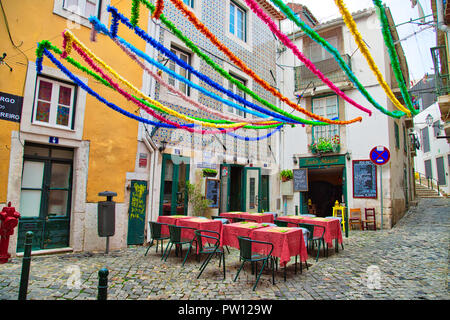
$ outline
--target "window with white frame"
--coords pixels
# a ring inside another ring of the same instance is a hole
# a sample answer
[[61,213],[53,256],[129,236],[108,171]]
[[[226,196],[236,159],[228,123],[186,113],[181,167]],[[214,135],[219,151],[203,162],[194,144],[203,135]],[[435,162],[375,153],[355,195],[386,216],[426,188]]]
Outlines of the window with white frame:
[[[316,62],[326,60],[332,58],[332,56],[324,47],[319,44],[315,42],[313,42],[308,46],[307,51],[308,55],[309,53],[309,58],[312,62]],[[331,37],[326,39],[333,47],[337,48],[338,44],[337,37]]]
[[37,81],[33,117],[33,123],[43,124],[47,124],[55,127],[73,129],[73,119],[75,107],[75,100],[76,86],[64,82],[58,81],[48,78],[42,77],[38,77]]
[[[190,94],[189,86],[185,83],[169,75],[168,83],[178,89],[185,94],[188,95]],[[181,67],[173,61],[169,59],[169,68],[176,73],[185,78],[190,79],[190,73],[185,69]],[[188,64],[191,65],[191,55],[179,49],[172,47],[171,52],[175,54],[179,59]]]
[[246,36],[247,16],[246,11],[234,1],[230,1],[230,5],[229,26],[229,32],[245,42],[246,40]]
[[99,8],[98,8],[100,0],[64,0],[63,5],[64,9],[81,16],[87,18],[91,17],[92,16],[96,16],[98,17]]
[[[338,119],[339,117],[338,102],[337,95],[332,96],[314,99],[312,99],[312,112],[320,116],[330,119]],[[340,136],[339,135],[339,125],[328,125],[324,126],[313,126],[313,140],[316,141],[320,138],[331,139],[336,135]]]
[[[245,92],[239,89],[233,82],[229,81],[228,87],[229,91],[231,91],[237,95],[238,96],[244,99],[246,98]],[[229,105],[227,110],[229,113],[233,113],[237,115],[245,118],[246,116],[246,112],[230,106]],[[245,86],[247,82],[243,79],[233,75],[232,74],[233,78],[234,78],[240,82]],[[240,104],[240,103],[233,99],[232,100],[232,101],[238,104]]]

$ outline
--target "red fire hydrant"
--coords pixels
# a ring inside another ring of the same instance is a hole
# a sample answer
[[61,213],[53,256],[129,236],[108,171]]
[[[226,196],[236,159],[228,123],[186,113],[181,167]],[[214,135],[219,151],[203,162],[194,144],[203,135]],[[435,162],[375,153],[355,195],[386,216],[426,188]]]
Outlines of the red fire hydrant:
[[16,212],[15,208],[11,206],[11,202],[9,202],[7,207],[4,207],[0,213],[0,237],[1,235],[0,242],[0,264],[7,263],[11,255],[8,252],[9,240],[10,236],[14,233],[14,229],[18,224],[18,220],[20,216],[19,212]]

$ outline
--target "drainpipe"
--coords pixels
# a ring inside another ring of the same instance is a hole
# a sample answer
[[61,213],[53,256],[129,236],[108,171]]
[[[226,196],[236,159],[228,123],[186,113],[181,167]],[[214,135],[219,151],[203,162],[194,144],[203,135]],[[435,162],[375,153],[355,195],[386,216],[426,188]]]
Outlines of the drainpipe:
[[[148,189],[149,190],[148,194],[147,203],[148,213],[147,218],[147,222],[152,221],[153,216],[154,212],[154,208],[152,204],[154,197],[154,192],[155,194],[154,188],[155,180],[154,176],[156,169],[156,165],[158,154],[156,145],[151,138],[146,135],[143,139],[144,143],[150,152],[151,153],[150,160],[151,161],[150,166],[149,178]],[[147,241],[150,241],[150,232],[147,232]]]
[[441,0],[435,0],[437,11],[437,28],[442,31],[448,33],[449,31],[449,30],[448,26],[444,23],[444,15],[443,11],[444,11],[443,5],[443,1]]

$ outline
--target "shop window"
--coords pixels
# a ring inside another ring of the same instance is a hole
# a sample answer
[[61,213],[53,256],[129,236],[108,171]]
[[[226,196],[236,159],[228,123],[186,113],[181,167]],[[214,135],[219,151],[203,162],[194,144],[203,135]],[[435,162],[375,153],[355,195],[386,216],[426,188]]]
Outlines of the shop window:
[[35,96],[33,116],[33,123],[48,125],[55,127],[73,129],[74,125],[73,119],[75,108],[76,87],[74,85],[39,76],[38,76]]

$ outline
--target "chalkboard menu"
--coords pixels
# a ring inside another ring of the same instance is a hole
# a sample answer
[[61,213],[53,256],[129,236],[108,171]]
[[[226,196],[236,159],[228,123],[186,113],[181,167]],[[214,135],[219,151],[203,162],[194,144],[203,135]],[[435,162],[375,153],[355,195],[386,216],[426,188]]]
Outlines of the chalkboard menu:
[[377,198],[377,170],[376,165],[369,160],[353,160],[353,198]]
[[309,169],[306,168],[302,169],[293,169],[293,192],[297,191],[304,192],[308,191],[308,170]]
[[212,201],[212,202],[209,207],[214,208],[218,208],[219,202],[219,201],[220,179],[206,179],[206,198]]

